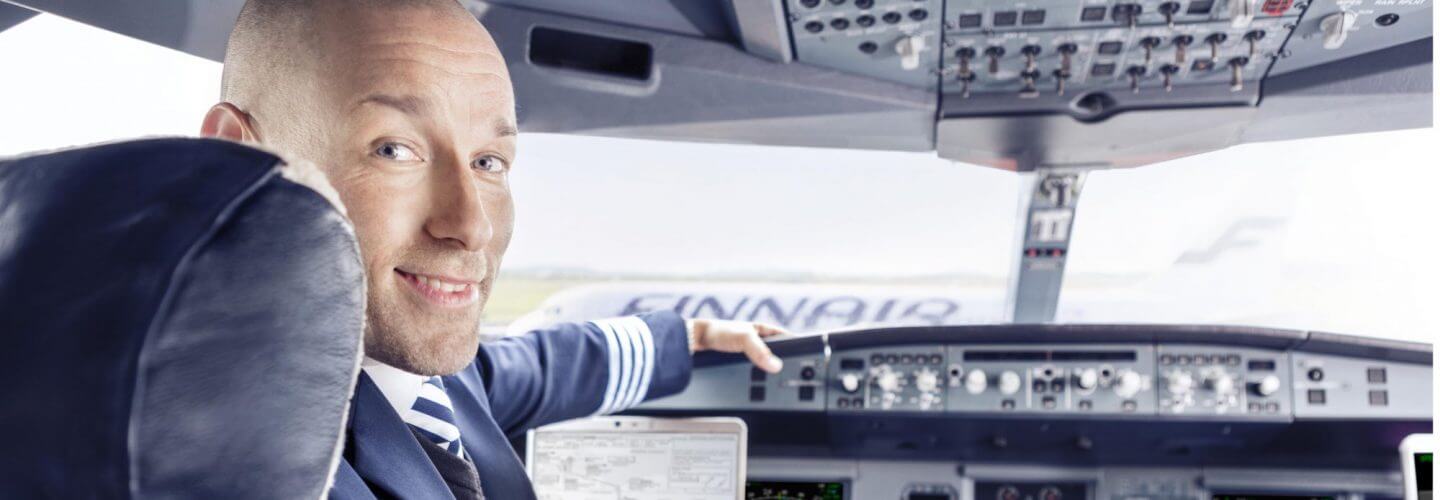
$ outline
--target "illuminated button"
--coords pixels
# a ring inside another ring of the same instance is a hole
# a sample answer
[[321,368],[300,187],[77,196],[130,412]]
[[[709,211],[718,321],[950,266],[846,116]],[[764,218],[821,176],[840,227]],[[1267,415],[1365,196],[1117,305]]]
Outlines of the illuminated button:
[[762,382],[766,380],[767,372],[763,371],[758,367],[752,367],[751,369],[750,378],[752,382]]
[[1046,10],[1027,10],[1022,13],[1021,20],[1021,25],[1039,25],[1044,23],[1046,15]]
[[1326,394],[1324,389],[1311,389],[1307,391],[1307,400],[1310,404],[1319,405],[1324,405],[1326,402]]
[[1115,65],[1110,63],[1104,63],[1092,65],[1090,73],[1093,76],[1109,76],[1114,74],[1115,70]]
[[1103,21],[1106,16],[1106,8],[1102,6],[1098,7],[1087,7],[1082,10],[1081,15],[1081,21],[1088,22]]
[[1008,26],[1014,26],[1016,23],[1018,15],[1016,11],[1004,11],[1000,12],[997,12],[993,14],[992,24],[997,27]]
[[1192,15],[1198,15],[1209,14],[1212,9],[1214,4],[1213,0],[1197,0],[1191,2],[1188,6],[1186,13]]
[[1097,49],[1098,54],[1111,55],[1119,54],[1123,47],[1123,43],[1119,41],[1107,41],[1100,43]]
[[1370,368],[1367,368],[1367,381],[1370,383],[1378,383],[1382,384],[1387,382],[1387,376],[1386,369],[1382,367],[1374,367]]
[[977,13],[975,14],[963,14],[959,16],[958,23],[958,27],[962,29],[980,27],[983,21],[983,16]]
[[1370,406],[1388,406],[1388,392],[1385,390],[1370,390],[1368,396]]
[[813,401],[815,394],[815,388],[812,386],[800,386],[798,395],[800,401]]
[[749,396],[750,401],[755,402],[760,402],[765,400],[765,395],[766,391],[764,386],[751,386]]

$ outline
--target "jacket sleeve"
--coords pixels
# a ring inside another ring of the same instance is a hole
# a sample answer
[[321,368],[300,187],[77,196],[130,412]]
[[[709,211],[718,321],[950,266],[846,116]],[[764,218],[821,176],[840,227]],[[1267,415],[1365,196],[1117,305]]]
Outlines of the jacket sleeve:
[[580,324],[567,324],[482,344],[476,363],[484,380],[493,416],[506,434],[512,435],[549,423],[586,416],[619,412],[645,401],[678,393],[688,385],[692,367],[687,331],[683,319],[673,312],[663,311],[636,316],[601,320]]

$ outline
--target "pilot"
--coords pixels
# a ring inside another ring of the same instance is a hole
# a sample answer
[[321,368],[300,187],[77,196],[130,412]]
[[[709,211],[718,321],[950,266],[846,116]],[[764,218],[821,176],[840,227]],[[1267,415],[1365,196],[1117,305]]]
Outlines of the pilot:
[[[333,185],[353,221],[367,273],[368,302],[363,361],[331,496],[341,498],[533,498],[536,494],[507,438],[545,423],[623,410],[643,401],[679,392],[689,381],[692,353],[704,350],[742,352],[763,369],[775,373],[782,365],[761,339],[781,330],[749,322],[685,320],[668,311],[559,327],[481,344],[479,334],[482,313],[513,230],[513,207],[507,174],[516,167],[517,127],[514,97],[505,62],[487,31],[455,0],[252,0],[244,6],[229,41],[224,63],[221,99],[204,117],[201,134],[256,144],[318,164]],[[657,233],[655,240],[677,237]]]

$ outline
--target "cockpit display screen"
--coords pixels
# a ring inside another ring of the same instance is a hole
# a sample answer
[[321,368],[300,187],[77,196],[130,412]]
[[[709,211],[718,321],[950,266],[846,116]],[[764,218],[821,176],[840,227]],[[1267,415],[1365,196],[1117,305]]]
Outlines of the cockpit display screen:
[[841,482],[766,481],[747,481],[745,499],[750,500],[846,500],[845,491],[845,484]]
[[1336,497],[1324,495],[1288,495],[1266,494],[1213,494],[1211,500],[1336,500]]
[[1417,489],[1422,500],[1429,500],[1433,494],[1433,476],[1434,470],[1433,457],[1433,453],[1414,453],[1414,468],[1416,477]]

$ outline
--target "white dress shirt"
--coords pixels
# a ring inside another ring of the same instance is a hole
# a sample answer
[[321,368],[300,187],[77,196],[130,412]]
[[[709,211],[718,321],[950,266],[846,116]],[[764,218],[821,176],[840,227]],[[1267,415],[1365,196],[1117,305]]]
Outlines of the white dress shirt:
[[412,408],[425,381],[428,377],[411,373],[367,357],[363,359],[361,366],[363,371],[369,376],[398,414],[403,416]]

